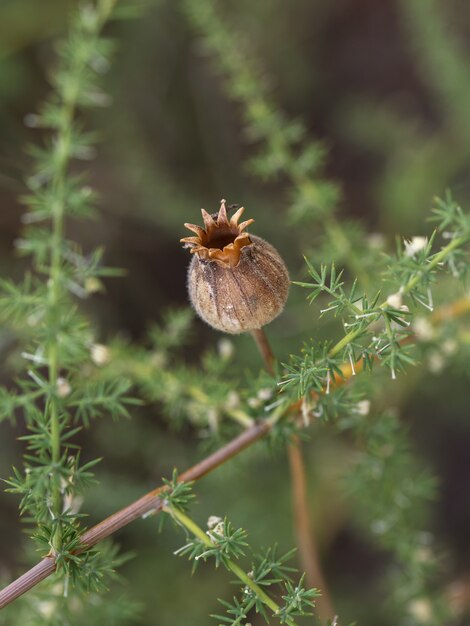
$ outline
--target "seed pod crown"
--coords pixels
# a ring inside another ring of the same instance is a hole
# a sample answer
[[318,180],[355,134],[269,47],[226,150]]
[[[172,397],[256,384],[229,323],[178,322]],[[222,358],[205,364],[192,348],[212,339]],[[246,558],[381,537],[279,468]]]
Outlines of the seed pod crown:
[[215,328],[228,333],[235,334],[258,329],[271,321],[281,313],[288,295],[289,277],[285,264],[273,246],[259,237],[250,234],[245,230],[255,221],[251,219],[238,223],[245,209],[241,207],[228,219],[226,201],[222,200],[218,213],[212,216],[202,208],[204,228],[187,222],[185,226],[195,235],[180,239],[193,255],[188,272],[188,289],[190,299],[196,311],[202,319]]

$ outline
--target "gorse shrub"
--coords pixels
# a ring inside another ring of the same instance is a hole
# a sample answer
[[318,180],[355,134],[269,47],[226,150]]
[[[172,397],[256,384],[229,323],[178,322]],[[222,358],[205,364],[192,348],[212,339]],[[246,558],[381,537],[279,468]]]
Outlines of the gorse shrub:
[[[46,141],[30,148],[32,171],[26,180],[24,228],[17,250],[30,258],[30,269],[21,283],[1,280],[0,318],[15,336],[15,381],[0,390],[0,419],[24,424],[24,460],[6,480],[7,490],[19,500],[20,513],[42,560],[0,593],[0,624],[127,624],[139,618],[139,605],[124,594],[110,600],[104,592],[118,577],[115,570],[126,559],[107,538],[133,520],[158,514],[159,522],[170,519],[186,536],[176,554],[187,558],[197,573],[206,561],[228,571],[227,581],[235,576],[238,587],[214,618],[221,624],[246,625],[257,619],[294,626],[312,614],[323,624],[350,624],[356,617],[340,610],[334,580],[326,582],[311,531],[301,441],[323,428],[355,447],[341,484],[351,503],[352,515],[391,560],[386,586],[386,614],[392,623],[442,625],[452,618],[440,551],[426,527],[427,504],[435,496],[436,481],[416,455],[404,424],[390,402],[390,390],[410,368],[424,369],[446,350],[447,357],[464,358],[469,335],[461,321],[470,310],[470,298],[465,291],[470,235],[470,217],[448,192],[434,201],[425,235],[397,239],[395,251],[368,235],[360,224],[347,223],[338,215],[339,186],[323,178],[324,145],[308,141],[304,124],[289,119],[277,106],[269,85],[246,42],[223,23],[212,0],[186,0],[180,5],[231,98],[237,103],[254,156],[247,168],[268,186],[275,181],[285,192],[285,228],[296,233],[305,254],[305,268],[294,277],[292,289],[303,290],[315,314],[303,347],[292,345],[290,358],[277,360],[260,325],[278,316],[287,295],[288,275],[275,249],[255,235],[255,225],[237,223],[241,210],[230,221],[224,202],[218,216],[213,206],[203,213],[206,230],[192,224],[195,212],[187,213],[195,237],[185,237],[199,274],[190,280],[191,297],[199,313],[215,327],[233,333],[251,331],[265,364],[246,373],[237,363],[232,343],[220,342],[218,351],[209,349],[192,367],[181,356],[195,321],[189,309],[169,312],[150,330],[146,346],[117,338],[102,346],[80,302],[102,290],[104,281],[123,272],[104,266],[104,250],[85,251],[67,237],[67,220],[94,219],[96,199],[85,168],[75,163],[93,158],[97,136],[83,127],[83,110],[110,104],[100,81],[110,64],[115,43],[101,33],[108,20],[133,11],[116,0],[99,0],[85,4],[74,14],[68,37],[57,49],[58,63],[52,74],[52,93],[37,114],[27,116],[27,124],[39,128]],[[213,450],[190,469],[178,467],[163,484],[97,525],[86,529],[87,494],[97,462],[76,444],[81,430],[91,428],[96,417],[130,418],[136,406],[158,403],[175,437],[185,424],[210,441]],[[265,437],[275,453],[288,449],[299,551],[282,555],[277,547],[251,548],[247,532],[225,517],[211,515],[204,530],[191,517],[196,481]],[[331,319],[331,338],[311,340],[319,318]],[[254,271],[256,281],[241,275]],[[297,557],[302,573],[291,564]]]

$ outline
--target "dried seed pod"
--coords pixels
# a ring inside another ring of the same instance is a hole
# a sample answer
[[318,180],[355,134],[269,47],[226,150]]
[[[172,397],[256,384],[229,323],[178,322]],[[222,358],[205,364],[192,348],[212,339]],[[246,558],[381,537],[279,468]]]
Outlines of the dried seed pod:
[[216,329],[233,334],[259,329],[271,321],[282,312],[288,294],[289,278],[286,266],[274,247],[259,237],[247,234],[246,229],[254,220],[248,220],[238,223],[244,211],[243,207],[239,208],[229,220],[227,216],[226,202],[222,199],[219,213],[213,216],[202,209],[204,228],[191,224],[184,225],[196,235],[180,239],[193,255],[188,273],[188,289],[190,299],[197,313],[203,320]]

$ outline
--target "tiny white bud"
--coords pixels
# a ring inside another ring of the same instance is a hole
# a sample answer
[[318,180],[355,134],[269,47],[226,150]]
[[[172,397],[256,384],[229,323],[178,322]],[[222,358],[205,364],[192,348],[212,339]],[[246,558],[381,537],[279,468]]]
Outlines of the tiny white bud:
[[224,537],[224,524],[222,520],[219,521],[219,522],[215,524],[213,528],[207,531],[206,532],[212,543],[216,544],[219,541],[220,537]]
[[165,366],[167,362],[167,358],[165,354],[164,353],[159,351],[156,351],[152,354],[151,359],[151,365],[157,369],[163,369]]
[[445,364],[445,360],[441,354],[435,351],[430,354],[428,361],[428,366],[431,373],[435,374],[439,374],[444,368]]
[[108,347],[102,344],[93,344],[91,348],[91,358],[94,363],[99,366],[107,364],[110,360],[110,352]]
[[207,524],[208,529],[211,530],[213,529],[224,520],[221,518],[215,515],[211,515],[208,519]]
[[84,285],[85,291],[89,294],[91,294],[104,291],[104,286],[103,284],[98,278],[94,277],[88,277],[85,281]]
[[457,342],[453,339],[449,338],[442,342],[441,347],[443,353],[447,355],[451,355],[455,353],[457,349]]
[[432,552],[429,546],[422,546],[418,547],[415,553],[416,560],[421,563],[425,563],[429,562],[432,556]]
[[219,415],[217,411],[214,407],[209,407],[208,411],[207,412],[207,420],[210,432],[214,433],[218,431],[219,423]]
[[389,295],[386,300],[387,304],[391,307],[392,307],[399,310],[402,305],[402,295],[399,290],[399,292]]
[[272,389],[268,388],[263,388],[258,391],[257,396],[261,401],[266,401],[272,398]]
[[428,599],[424,598],[416,598],[410,602],[408,608],[410,615],[420,623],[425,623],[431,620],[433,616],[432,607]]
[[240,398],[239,394],[235,391],[231,390],[228,394],[226,402],[226,405],[225,405],[227,409],[234,409],[239,406],[240,402]]
[[57,380],[56,385],[57,395],[62,398],[66,397],[71,393],[72,389],[70,384],[65,378],[61,377],[60,376]]
[[304,427],[308,427],[310,423],[310,420],[313,415],[313,410],[314,406],[308,398],[304,396],[301,403],[301,411],[302,419]]
[[434,336],[434,329],[432,325],[427,318],[419,317],[414,320],[413,324],[413,328],[414,332],[418,339],[423,341],[427,341],[431,340]]
[[379,250],[384,248],[385,244],[385,238],[383,234],[381,233],[370,233],[367,238],[368,243],[370,248]]
[[359,402],[358,402],[356,406],[356,413],[362,416],[367,416],[369,413],[371,404],[369,400],[363,400]]
[[36,313],[28,316],[26,320],[28,325],[32,327],[36,326],[43,316],[43,314],[41,313]]
[[82,506],[84,499],[83,497],[78,495],[74,496],[70,494],[65,494],[63,500],[63,506],[64,512],[67,511],[72,514],[77,514]]
[[425,249],[428,243],[428,238],[423,236],[414,236],[410,241],[404,240],[405,250],[405,256],[412,257],[422,250]]
[[225,338],[219,340],[217,345],[219,354],[221,358],[225,360],[229,360],[233,355],[234,351],[234,347],[233,343],[229,340]]
[[43,617],[47,619],[51,618],[56,612],[58,607],[56,601],[52,600],[44,600],[40,601],[36,604],[36,608]]

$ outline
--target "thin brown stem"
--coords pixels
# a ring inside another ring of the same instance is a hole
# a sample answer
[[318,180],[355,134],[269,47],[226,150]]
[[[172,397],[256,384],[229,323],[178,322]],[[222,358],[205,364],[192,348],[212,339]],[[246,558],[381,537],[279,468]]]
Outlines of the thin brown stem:
[[[335,614],[330,595],[325,578],[322,572],[308,504],[308,493],[305,466],[304,460],[298,437],[294,437],[287,447],[292,488],[294,526],[302,569],[305,573],[308,586],[319,588],[323,594],[316,602],[318,616],[322,619],[333,618]],[[270,346],[269,341],[263,329],[258,329],[252,333],[263,359],[265,366],[269,373],[273,374],[275,358]]]
[[251,334],[260,352],[264,362],[266,369],[270,375],[274,375],[274,366],[275,358],[266,335],[262,328],[251,331]]
[[[167,488],[164,486],[160,486],[126,507],[120,510],[88,530],[81,536],[81,546],[78,553],[96,544],[138,518],[151,513],[158,513],[162,507],[161,496]],[[180,475],[179,480],[183,482],[197,481],[267,434],[272,427],[269,421],[261,421],[246,430],[227,444]],[[41,561],[19,578],[14,581],[0,592],[0,610],[32,588],[55,571],[55,559],[49,554]]]
[[313,532],[310,513],[308,507],[308,494],[305,465],[300,440],[296,436],[293,441],[288,447],[288,456],[293,490],[292,497],[295,520],[295,527],[301,568],[305,573],[307,582],[309,587],[316,587],[320,589],[322,594],[316,601],[316,610],[319,617],[323,620],[334,617],[335,613],[329,591],[322,571],[317,547]]

